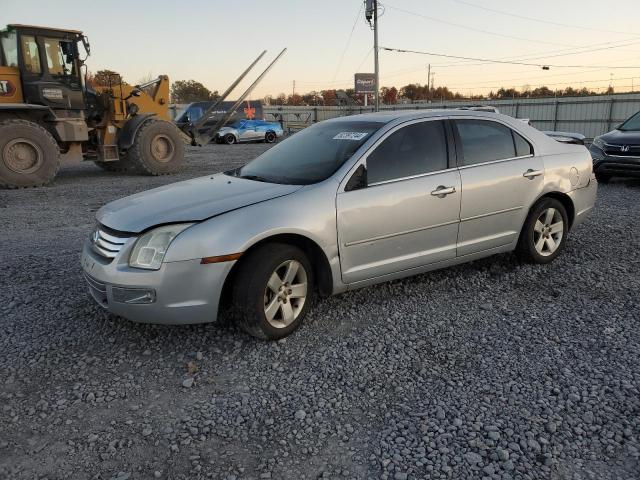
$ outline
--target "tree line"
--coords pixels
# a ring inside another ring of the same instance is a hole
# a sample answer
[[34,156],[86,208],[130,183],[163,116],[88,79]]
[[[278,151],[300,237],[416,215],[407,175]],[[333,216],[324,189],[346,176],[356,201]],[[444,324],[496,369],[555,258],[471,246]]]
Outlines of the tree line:
[[[455,92],[444,86],[434,87],[412,82],[400,88],[383,86],[380,90],[380,103],[387,105],[421,101],[470,100],[532,98],[568,96],[585,96],[598,95],[598,93],[585,87],[579,88],[567,87],[563,89],[552,89],[546,86],[537,87],[533,89],[525,85],[521,90],[513,88],[500,88],[485,95],[464,95],[459,92]],[[365,96],[356,93],[354,89],[337,90],[332,88],[304,93],[280,94],[276,96],[268,95],[263,98],[263,103],[268,105],[293,106],[322,106],[363,105]],[[201,83],[195,80],[177,80],[171,84],[171,103],[190,103],[200,101],[209,101],[221,98],[217,90],[211,91]],[[101,70],[93,74],[88,74],[88,85],[103,86],[115,85],[119,81],[125,83],[117,72],[109,70]],[[604,93],[609,94],[615,93],[611,85]],[[373,95],[368,98],[371,104]]]

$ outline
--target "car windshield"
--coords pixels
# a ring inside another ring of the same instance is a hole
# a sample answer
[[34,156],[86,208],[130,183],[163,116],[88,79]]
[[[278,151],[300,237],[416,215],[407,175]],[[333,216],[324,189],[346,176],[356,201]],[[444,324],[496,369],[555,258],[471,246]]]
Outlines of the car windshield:
[[621,125],[618,128],[618,130],[625,131],[640,131],[640,111],[628,119]]
[[353,155],[360,146],[375,132],[384,125],[379,122],[351,121],[331,121],[316,124],[309,127],[276,145],[246,165],[227,174],[265,182],[302,185],[317,183],[328,178]]

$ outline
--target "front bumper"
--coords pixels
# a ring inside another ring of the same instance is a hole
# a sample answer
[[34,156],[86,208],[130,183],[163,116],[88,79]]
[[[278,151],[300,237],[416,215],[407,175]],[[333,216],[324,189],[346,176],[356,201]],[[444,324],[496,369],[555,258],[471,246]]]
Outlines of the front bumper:
[[625,176],[640,177],[640,157],[634,157],[612,156],[606,154],[596,146],[592,145],[590,148],[590,152],[593,160],[593,168],[595,173],[606,175],[615,176],[613,175]]
[[[127,245],[113,261],[109,262],[94,252],[88,239],[84,245],[81,261],[90,294],[99,305],[112,313],[138,323],[169,324],[188,324],[212,322],[216,320],[220,298],[225,279],[235,262],[230,262],[202,265],[199,259],[165,263],[156,271],[132,268],[128,266],[128,259],[132,243]],[[127,291],[153,292],[154,302],[139,304],[122,302],[122,290]]]

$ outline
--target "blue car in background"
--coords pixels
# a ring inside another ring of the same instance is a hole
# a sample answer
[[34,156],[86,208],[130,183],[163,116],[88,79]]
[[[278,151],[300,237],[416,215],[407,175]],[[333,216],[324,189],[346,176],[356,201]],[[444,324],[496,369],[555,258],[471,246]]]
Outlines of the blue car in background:
[[243,142],[248,142],[263,141],[267,143],[273,143],[284,134],[281,124],[277,122],[272,122],[261,120],[256,120],[242,119],[228,126],[221,128],[217,135],[216,140],[219,143],[233,144]]

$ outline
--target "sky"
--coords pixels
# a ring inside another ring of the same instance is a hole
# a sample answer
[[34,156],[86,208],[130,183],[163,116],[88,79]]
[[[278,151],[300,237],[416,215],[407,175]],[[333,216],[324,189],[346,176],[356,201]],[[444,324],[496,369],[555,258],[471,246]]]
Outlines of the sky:
[[[332,88],[353,88],[354,72],[373,72],[373,32],[365,21],[361,0],[253,0],[131,1],[113,0],[102,2],[71,0],[0,0],[4,21],[83,30],[90,39],[92,53],[87,62],[91,72],[106,68],[120,72],[127,82],[134,83],[151,75],[168,74],[171,80],[196,79],[210,89],[222,91],[266,48],[268,53],[237,90],[238,95],[283,47],[289,49],[250,97],[284,94],[299,93]],[[464,94],[485,94],[500,87],[520,89],[545,85],[556,89],[569,85],[604,90],[611,82],[617,91],[640,89],[640,10],[636,0],[617,0],[614,6],[598,0],[380,0],[379,46],[474,58],[520,60],[525,63],[552,64],[548,72],[539,66],[500,64],[380,50],[380,85],[400,87],[409,83],[427,83],[427,64],[431,63],[435,87],[445,85]],[[561,65],[575,65],[581,68],[560,68]]]

